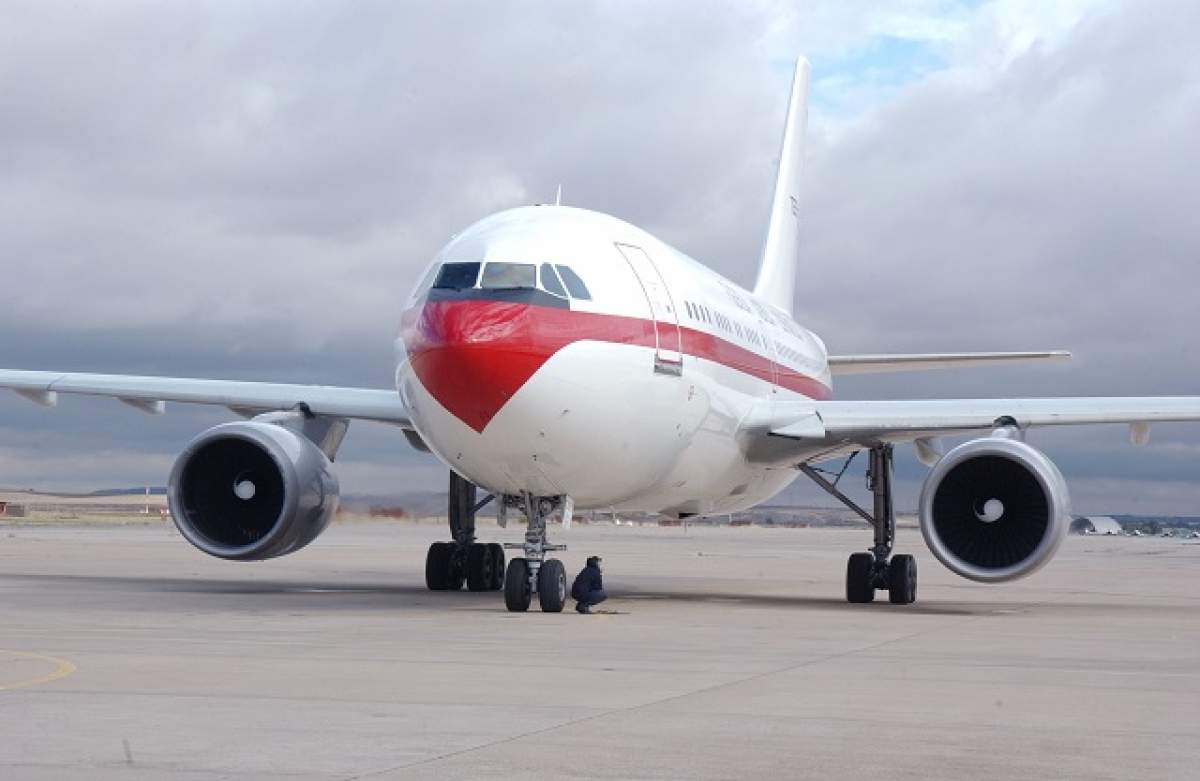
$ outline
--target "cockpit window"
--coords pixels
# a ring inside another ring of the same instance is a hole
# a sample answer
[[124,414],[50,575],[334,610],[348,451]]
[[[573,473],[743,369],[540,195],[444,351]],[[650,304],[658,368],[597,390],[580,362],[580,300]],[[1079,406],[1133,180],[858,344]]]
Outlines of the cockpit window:
[[524,288],[531,289],[536,287],[536,267],[531,264],[526,264],[495,262],[488,262],[485,267],[480,286],[485,289],[505,289]]
[[583,281],[570,267],[563,265],[555,265],[556,268],[572,298],[583,300],[591,300],[591,296],[586,286]]
[[559,296],[565,298],[567,297],[567,293],[552,265],[548,263],[544,263],[539,267],[540,279],[542,288],[548,292]]
[[444,264],[433,286],[434,289],[447,289],[460,290],[474,287],[478,278],[481,264],[476,262],[456,262]]
[[440,266],[434,264],[427,272],[417,287],[413,289],[412,298],[414,300],[429,290],[440,270]]

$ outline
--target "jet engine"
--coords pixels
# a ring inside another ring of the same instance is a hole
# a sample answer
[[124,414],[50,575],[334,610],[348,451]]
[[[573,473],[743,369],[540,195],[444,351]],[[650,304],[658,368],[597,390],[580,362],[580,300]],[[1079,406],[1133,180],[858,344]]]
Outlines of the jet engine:
[[929,549],[949,570],[969,579],[984,582],[1010,581],[1033,573],[1051,558],[1068,531],[1070,522],[1069,497],[1064,479],[1052,461],[1041,452],[1019,440],[1000,436],[973,440],[957,447],[939,461],[925,481],[920,500],[920,526]]
[[328,526],[338,507],[339,486],[329,458],[315,443],[300,433],[272,422],[242,421],[216,426],[193,439],[176,461],[171,473],[168,495],[171,512],[178,529],[189,542],[209,555],[232,560],[262,560],[291,553],[310,543]]

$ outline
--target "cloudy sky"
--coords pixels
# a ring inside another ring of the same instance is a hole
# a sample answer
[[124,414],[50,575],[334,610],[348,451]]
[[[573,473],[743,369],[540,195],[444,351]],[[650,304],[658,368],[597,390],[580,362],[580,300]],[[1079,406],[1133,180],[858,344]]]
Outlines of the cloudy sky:
[[[760,248],[792,59],[803,52],[814,64],[799,319],[821,333],[834,352],[1070,348],[1079,356],[1071,367],[844,380],[837,390],[844,398],[1200,393],[1196,347],[1200,285],[1200,60],[1198,3],[1072,1],[712,2],[72,2],[1,0],[0,22],[0,366],[388,386],[399,307],[418,270],[451,234],[493,210],[550,199],[561,182],[567,203],[611,213],[645,227],[744,285],[751,285]],[[63,489],[164,482],[175,453],[195,433],[228,417],[218,411],[179,408],[153,419],[114,402],[66,398],[47,411],[11,395],[0,397],[0,486]],[[1076,511],[1200,513],[1200,427],[1162,426],[1148,448],[1132,448],[1122,427],[1033,434],[1070,478]],[[443,470],[388,429],[357,424],[339,458],[344,491],[362,494],[443,486]],[[901,504],[912,505],[922,470],[907,451],[900,460]]]

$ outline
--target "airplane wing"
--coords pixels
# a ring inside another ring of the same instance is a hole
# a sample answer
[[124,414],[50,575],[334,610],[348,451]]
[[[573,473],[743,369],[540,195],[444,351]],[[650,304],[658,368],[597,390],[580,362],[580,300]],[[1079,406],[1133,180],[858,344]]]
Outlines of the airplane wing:
[[175,402],[224,406],[243,416],[278,410],[290,410],[302,405],[316,415],[390,423],[406,428],[411,428],[408,413],[395,390],[163,377],[34,371],[0,370],[0,388],[11,389],[29,399],[45,406],[54,406],[60,393],[110,397],[152,414],[163,414],[166,402]]
[[979,367],[993,365],[1008,365],[1067,361],[1071,359],[1071,352],[1058,350],[1030,352],[980,352],[958,353],[902,354],[831,355],[828,359],[831,373],[836,376],[932,370],[937,369]]
[[1084,397],[1076,398],[843,401],[786,402],[774,405],[766,425],[756,425],[754,420],[747,421],[750,449],[757,460],[782,464],[815,461],[865,447],[989,431],[1001,425],[1015,425],[1023,429],[1033,427],[1102,424],[1131,424],[1131,438],[1140,445],[1148,440],[1148,424],[1171,422],[1200,422],[1200,397]]

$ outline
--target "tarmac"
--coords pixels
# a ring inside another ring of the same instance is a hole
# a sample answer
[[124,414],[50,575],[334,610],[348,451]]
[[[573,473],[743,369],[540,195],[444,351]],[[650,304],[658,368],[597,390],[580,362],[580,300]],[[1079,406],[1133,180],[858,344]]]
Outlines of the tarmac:
[[1176,539],[1071,537],[1047,568],[1019,582],[991,587],[961,580],[936,563],[912,529],[901,530],[898,550],[917,553],[921,573],[917,605],[849,605],[842,600],[845,557],[870,543],[867,530],[577,527],[555,536],[572,547],[562,558],[572,572],[593,552],[605,556],[610,613],[508,614],[498,593],[429,593],[423,586],[424,548],[445,533],[436,525],[394,522],[338,524],[309,548],[283,559],[251,564],[219,561],[193,550],[168,526],[17,526],[0,521],[0,779],[390,779],[593,778],[616,779],[835,778],[937,779],[990,778],[1197,778],[1200,763],[1200,543]]

